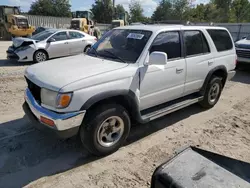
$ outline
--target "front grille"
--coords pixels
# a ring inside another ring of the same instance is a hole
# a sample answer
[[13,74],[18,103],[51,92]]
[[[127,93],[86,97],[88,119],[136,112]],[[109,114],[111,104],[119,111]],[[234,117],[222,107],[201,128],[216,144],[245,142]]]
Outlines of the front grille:
[[246,58],[250,58],[250,51],[242,50],[236,50],[237,56],[240,57]]
[[36,101],[40,104],[41,104],[41,96],[40,91],[41,93],[41,88],[35,84],[25,77],[28,87]]

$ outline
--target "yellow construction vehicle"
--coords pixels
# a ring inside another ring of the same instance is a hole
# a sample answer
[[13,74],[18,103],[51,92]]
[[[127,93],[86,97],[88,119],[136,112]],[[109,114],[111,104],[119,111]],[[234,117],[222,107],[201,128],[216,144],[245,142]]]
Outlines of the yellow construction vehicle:
[[127,16],[128,18],[128,13],[123,13],[119,15],[118,16],[116,19],[112,20],[111,26],[112,28],[119,27],[123,26],[128,25]]
[[94,25],[93,20],[93,16],[91,12],[89,11],[75,11],[77,12],[73,12],[72,14],[73,20],[72,18],[70,28],[73,29],[82,31],[86,33],[89,33],[90,28]]
[[21,15],[20,14],[19,7],[13,6],[0,6],[0,38],[5,39],[9,39],[12,37],[24,37],[31,36],[34,31],[35,31],[35,27],[29,25],[28,20],[25,16]]

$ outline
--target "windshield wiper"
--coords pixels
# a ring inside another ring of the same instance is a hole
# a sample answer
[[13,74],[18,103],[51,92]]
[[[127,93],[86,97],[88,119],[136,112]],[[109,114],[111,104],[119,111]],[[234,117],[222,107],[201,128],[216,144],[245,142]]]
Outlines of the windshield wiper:
[[109,53],[110,54],[117,59],[118,59],[123,62],[126,63],[128,63],[120,57],[113,53],[113,52],[106,50],[102,50],[105,52]]

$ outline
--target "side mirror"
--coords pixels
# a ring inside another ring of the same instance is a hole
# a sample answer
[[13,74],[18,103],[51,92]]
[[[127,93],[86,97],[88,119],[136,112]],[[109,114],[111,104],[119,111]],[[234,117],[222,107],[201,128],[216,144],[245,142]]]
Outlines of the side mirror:
[[248,37],[244,36],[240,39],[246,39]]
[[53,38],[49,38],[47,41],[47,43],[55,42],[57,41]]
[[166,65],[167,63],[167,58],[168,60],[167,54],[163,52],[155,51],[156,52],[152,52],[149,56],[148,61],[144,64],[147,65]]

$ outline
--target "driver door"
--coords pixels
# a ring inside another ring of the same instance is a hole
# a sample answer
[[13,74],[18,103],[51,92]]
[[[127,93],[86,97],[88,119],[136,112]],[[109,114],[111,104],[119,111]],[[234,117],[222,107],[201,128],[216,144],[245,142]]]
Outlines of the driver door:
[[186,64],[185,60],[182,55],[181,47],[180,32],[178,31],[168,31],[159,34],[155,39],[151,47],[150,52],[158,51],[167,53],[168,57],[168,61],[166,65],[162,65],[162,67],[155,65],[144,66],[141,70],[141,78],[140,101],[140,110],[142,110],[150,108],[178,98],[182,96],[184,92],[184,88],[186,72]]
[[52,58],[58,57],[67,56],[70,54],[70,50],[69,45],[67,33],[66,31],[62,31],[52,35],[54,36],[50,37],[56,40],[47,44],[47,52],[49,53],[49,57]]

